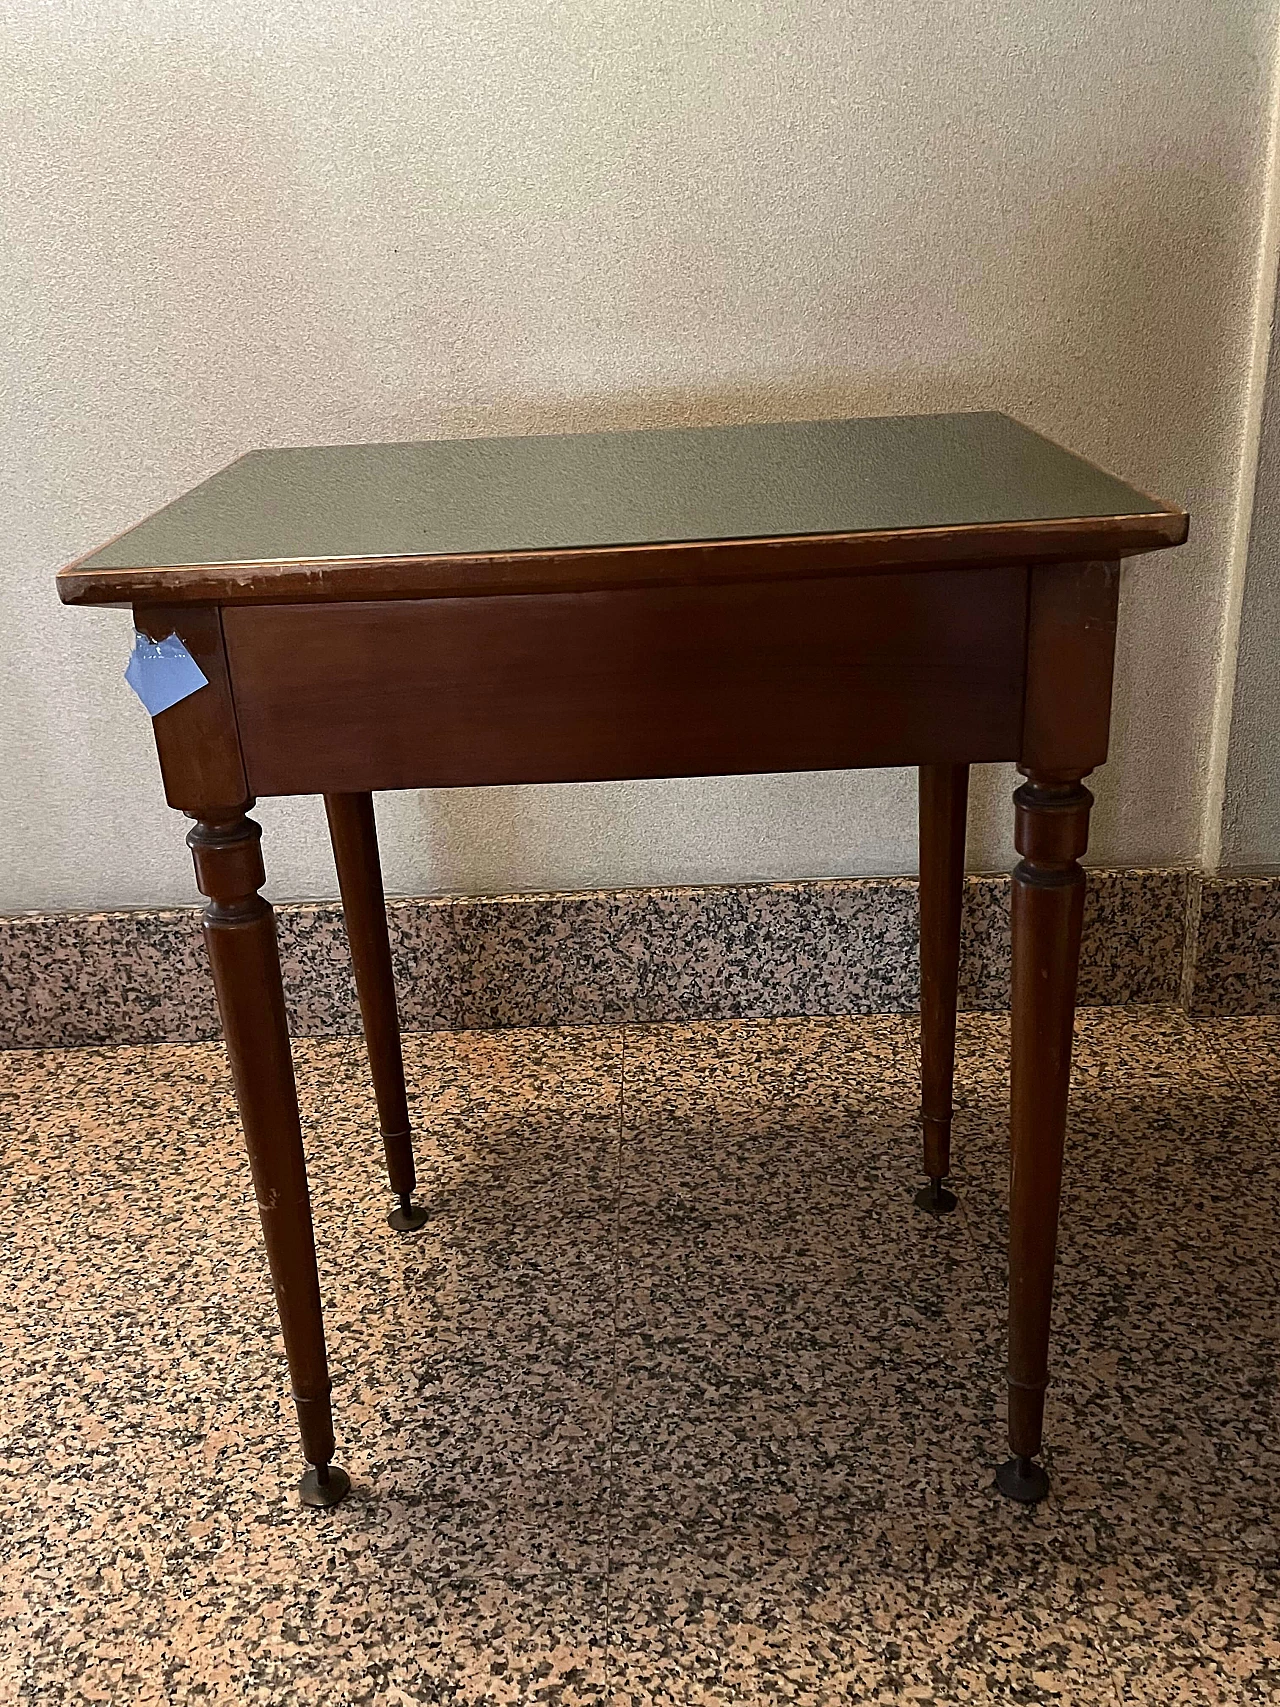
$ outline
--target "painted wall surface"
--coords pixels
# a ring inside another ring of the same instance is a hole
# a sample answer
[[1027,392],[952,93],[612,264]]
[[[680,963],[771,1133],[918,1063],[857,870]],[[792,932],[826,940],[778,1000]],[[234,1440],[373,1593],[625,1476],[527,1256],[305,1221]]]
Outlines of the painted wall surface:
[[1271,357],[1265,384],[1246,572],[1240,613],[1222,824],[1220,863],[1224,870],[1280,869],[1280,351],[1275,344],[1275,316],[1273,311]]
[[[1266,0],[1055,0],[655,0],[651,1],[387,0],[352,7],[300,0],[8,0],[0,113],[5,361],[0,419],[0,910],[193,900],[183,823],[163,805],[147,719],[120,680],[131,638],[127,613],[63,611],[52,589],[55,569],[254,445],[1002,407],[1195,513],[1193,545],[1126,570],[1114,759],[1100,779],[1093,858],[1113,863],[1194,859],[1219,661],[1224,564],[1237,483],[1275,20]],[[417,893],[885,872],[914,869],[914,778],[886,773],[435,793],[380,802],[389,888]],[[265,804],[273,894],[334,892],[318,802]],[[977,779],[971,863],[1008,864],[1008,775]]]

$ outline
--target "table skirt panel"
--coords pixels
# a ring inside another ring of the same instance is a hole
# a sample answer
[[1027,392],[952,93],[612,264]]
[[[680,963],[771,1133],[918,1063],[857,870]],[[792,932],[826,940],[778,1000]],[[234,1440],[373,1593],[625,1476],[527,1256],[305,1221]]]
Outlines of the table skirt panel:
[[249,787],[256,795],[771,772],[1016,759],[1021,738],[1028,592],[1024,566],[991,567],[722,586],[365,603],[228,607],[223,614],[229,671]]

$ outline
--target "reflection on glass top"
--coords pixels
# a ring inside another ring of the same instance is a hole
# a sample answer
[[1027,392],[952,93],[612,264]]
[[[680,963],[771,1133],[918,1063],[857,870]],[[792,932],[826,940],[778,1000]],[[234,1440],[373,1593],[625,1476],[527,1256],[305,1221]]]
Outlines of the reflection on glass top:
[[1166,507],[1000,413],[961,414],[610,433],[262,450],[241,459],[82,562],[82,570],[391,557],[471,556],[650,543],[872,532],[1167,512]]

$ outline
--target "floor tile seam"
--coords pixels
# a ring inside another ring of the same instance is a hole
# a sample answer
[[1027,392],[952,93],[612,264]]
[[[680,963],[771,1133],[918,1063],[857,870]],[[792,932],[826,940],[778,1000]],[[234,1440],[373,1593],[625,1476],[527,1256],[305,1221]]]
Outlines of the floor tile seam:
[[[1158,1573],[1172,1559],[1239,1569],[1258,1565],[1240,1548],[1217,1550],[1179,1538],[1166,1541],[1135,1539],[1101,1554],[1081,1536],[1028,1524],[1025,1532],[1010,1538],[1050,1569],[1065,1566],[1081,1578],[1071,1592],[1092,1615],[1098,1615],[1097,1591],[1101,1573],[1129,1558]],[[812,1559],[831,1545],[848,1544],[850,1520],[866,1519],[891,1529],[900,1520],[910,1521],[912,1513],[874,1503],[874,1498],[846,1501],[839,1516],[826,1514],[823,1502],[809,1490],[799,1490],[800,1502],[789,1523],[804,1543],[790,1556],[797,1561]],[[760,1528],[744,1515],[723,1519],[706,1517],[671,1521],[668,1540],[693,1549],[712,1544],[739,1544],[749,1549],[758,1538]],[[629,1514],[631,1521],[625,1525],[640,1557],[644,1549],[644,1522],[661,1514],[651,1506],[637,1506]],[[1000,1520],[1002,1500],[997,1493],[992,1466],[989,1486],[992,1516],[986,1530],[994,1537],[1009,1535]]]
[[[1274,1127],[1275,1119],[1274,1094],[1255,1087],[1251,1089],[1233,1063],[1230,1055],[1221,1051],[1205,1036],[1205,1045],[1211,1048],[1215,1058],[1220,1064],[1225,1075],[1233,1084],[1241,1099],[1255,1116],[1266,1120],[1269,1126]],[[1201,1027],[1214,1022],[1197,1020],[1187,1015],[1187,1022],[1193,1031],[1199,1031]]]
[[[997,1294],[1002,1290],[990,1271],[989,1261],[992,1242],[978,1239],[976,1216],[968,1213],[961,1207],[961,1223],[966,1243],[989,1290]],[[987,1183],[984,1175],[975,1175],[971,1185],[976,1188],[980,1182]],[[952,1179],[953,1190],[960,1191]]]
[[[766,1253],[748,1250],[734,1253],[741,1265],[758,1271],[776,1292],[777,1285],[789,1284],[802,1288],[809,1297],[826,1281],[850,1306],[860,1297],[870,1297],[851,1274],[840,1248],[831,1251]],[[708,1265],[702,1271],[706,1278],[685,1276],[679,1297],[687,1303],[691,1299],[712,1299],[731,1296],[713,1282],[718,1271]],[[634,1254],[627,1266],[632,1283],[638,1284],[675,1274],[674,1267],[664,1267],[662,1254],[652,1258]],[[978,1253],[965,1244],[965,1254],[959,1259],[965,1269],[977,1276],[999,1304],[1005,1291]],[[697,1256],[705,1249],[692,1239],[681,1245],[681,1253]],[[627,1303],[619,1289],[619,1310]],[[818,1291],[819,1303],[825,1293]]]
[[[802,1502],[791,1516],[790,1525],[804,1536],[807,1552],[826,1542],[849,1542],[849,1517],[872,1518],[883,1526],[921,1521],[917,1508],[878,1504],[873,1494],[845,1500],[838,1516],[827,1513],[828,1503],[813,1489],[800,1489]],[[1099,1572],[1114,1561],[1101,1556],[1069,1533],[1028,1522],[1025,1532],[1014,1537],[1018,1542],[1037,1547],[1046,1565],[1069,1564],[1085,1575],[1095,1567]],[[708,1517],[673,1521],[671,1527],[693,1542],[703,1539],[753,1539],[760,1530],[746,1515],[723,1520]],[[1139,1554],[1144,1562],[1157,1563],[1175,1553],[1180,1557],[1204,1562],[1224,1560],[1228,1555],[1188,1543],[1127,1542],[1124,1555]],[[1006,1503],[995,1486],[995,1464],[982,1473],[987,1477],[981,1487],[990,1494],[991,1523],[987,1526],[991,1534],[1009,1533],[998,1524]],[[653,1507],[638,1506],[630,1513],[635,1525],[659,1514]],[[938,1527],[944,1531],[949,1520],[946,1512],[938,1513]],[[1246,1559],[1231,1558],[1232,1563],[1248,1563]]]
[[605,1701],[613,1701],[613,1575],[616,1508],[616,1460],[615,1443],[617,1430],[619,1373],[619,1320],[622,1284],[622,1209],[625,1167],[626,1107],[626,1079],[628,1026],[619,1027],[619,1050],[617,1116],[617,1137],[613,1226],[613,1283],[611,1305],[609,1428],[606,1455],[604,1516],[605,1523],[604,1594],[604,1650],[602,1663]]
[[[833,1106],[832,1099],[824,1099],[816,1106],[812,1094],[775,1103],[772,1110],[765,1096],[742,1096],[738,1109],[729,1111],[729,1119],[735,1114],[759,1121],[767,1112],[782,1113],[805,1112],[842,1115],[870,1107],[875,1114],[893,1114],[905,1124],[919,1125],[918,1088],[913,1074],[909,1079],[904,1077],[902,1095],[880,1088],[884,1081],[859,1087],[857,1094],[847,1090],[849,1107]],[[681,1110],[665,1107],[657,1097],[647,1108],[643,1103],[629,1117],[626,1130],[664,1133],[680,1129],[695,1117],[726,1118],[724,1101],[711,1099],[716,1087],[710,1087],[705,1098],[696,1094],[702,1087],[684,1085],[668,1089],[668,1103],[674,1102],[678,1091]]]

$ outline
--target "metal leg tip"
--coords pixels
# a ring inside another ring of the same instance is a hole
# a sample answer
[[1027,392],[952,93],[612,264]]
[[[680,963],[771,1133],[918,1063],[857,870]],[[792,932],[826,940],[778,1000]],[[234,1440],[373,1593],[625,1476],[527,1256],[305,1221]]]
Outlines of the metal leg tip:
[[996,1485],[1001,1493],[1011,1499],[1024,1504],[1035,1504],[1044,1499],[1049,1491],[1049,1478],[1044,1468],[1029,1457],[1015,1456],[1000,1466],[996,1474]]
[[420,1230],[428,1221],[428,1212],[426,1208],[413,1202],[407,1193],[400,1197],[398,1206],[390,1212],[387,1218],[389,1225],[396,1230],[406,1232]]
[[299,1485],[299,1494],[302,1505],[310,1507],[327,1508],[337,1505],[350,1490],[350,1479],[340,1467],[329,1465],[309,1466]]
[[915,1194],[914,1201],[917,1207],[934,1216],[942,1216],[952,1213],[957,1207],[957,1196],[944,1185],[941,1178],[933,1178]]

